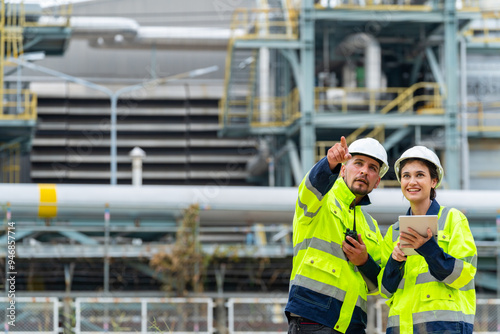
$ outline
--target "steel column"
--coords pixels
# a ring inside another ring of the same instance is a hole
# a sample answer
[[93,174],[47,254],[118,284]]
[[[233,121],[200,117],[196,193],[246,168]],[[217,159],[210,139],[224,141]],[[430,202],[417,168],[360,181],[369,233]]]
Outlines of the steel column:
[[314,38],[315,22],[313,18],[314,9],[312,0],[305,0],[302,2],[301,25],[301,30],[300,37],[302,41],[302,46],[300,50],[301,54],[301,71],[303,82],[302,90],[300,96],[300,106],[302,116],[300,120],[300,147],[302,163],[302,168],[305,172],[314,165],[315,129],[313,121],[314,115],[314,76],[315,72],[314,49]]
[[458,28],[455,4],[456,0],[446,0],[444,13],[445,35],[445,46],[444,50],[445,56],[445,80],[447,89],[446,100],[445,104],[447,121],[445,127],[445,132],[446,136],[445,143],[446,147],[445,158],[445,168],[447,176],[446,178],[449,189],[460,189],[460,149],[460,134],[458,130],[458,77],[457,73],[458,63],[458,41],[457,34]]

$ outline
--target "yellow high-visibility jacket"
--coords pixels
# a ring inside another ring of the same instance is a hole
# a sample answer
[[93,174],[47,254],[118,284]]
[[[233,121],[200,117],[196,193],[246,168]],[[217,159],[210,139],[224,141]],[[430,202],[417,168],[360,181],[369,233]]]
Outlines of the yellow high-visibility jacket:
[[391,256],[394,248],[399,241],[399,223],[392,224],[385,236],[382,248],[382,269],[379,275],[379,285],[382,296],[389,299],[386,303],[390,306],[387,333],[472,333],[474,321],[476,299],[474,281],[477,263],[477,249],[467,219],[463,213],[453,208],[442,207],[434,200],[426,215],[438,215],[438,242],[432,238],[416,250],[420,255],[409,255],[406,261],[402,262],[395,261]]
[[[380,245],[382,237],[376,221],[358,206],[351,207],[355,197],[343,180],[330,171],[326,157],[311,169],[300,185],[293,223],[293,235],[294,255],[290,286],[289,298],[285,311],[308,319],[332,328],[343,333],[363,333],[366,326],[367,293],[378,293],[377,276],[380,269]],[[345,239],[345,230],[353,228],[354,219],[356,219],[356,231],[360,234],[370,256],[366,264],[358,267],[349,262],[342,250],[342,243]],[[369,199],[366,195],[359,205],[370,204]],[[370,281],[369,276],[375,274]]]

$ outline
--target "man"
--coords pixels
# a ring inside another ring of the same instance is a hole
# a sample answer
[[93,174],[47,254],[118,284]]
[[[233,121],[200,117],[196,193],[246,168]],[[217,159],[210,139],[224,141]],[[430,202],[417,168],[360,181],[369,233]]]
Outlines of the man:
[[[345,138],[341,136],[341,141],[330,148],[326,156],[311,169],[300,185],[293,224],[293,234],[294,254],[288,302],[285,311],[289,321],[289,333],[365,333],[367,318],[366,310],[367,294],[377,293],[377,276],[380,271],[380,245],[382,237],[376,222],[372,217],[362,210],[361,206],[370,204],[368,194],[379,185],[381,179],[388,169],[387,154],[383,147],[377,140],[370,138],[356,140],[348,148]],[[351,230],[351,236],[347,236]]]

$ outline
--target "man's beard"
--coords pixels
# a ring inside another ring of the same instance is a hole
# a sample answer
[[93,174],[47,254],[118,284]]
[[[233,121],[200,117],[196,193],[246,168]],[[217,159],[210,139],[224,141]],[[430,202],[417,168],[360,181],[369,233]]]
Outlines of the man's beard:
[[[359,186],[355,187],[353,183],[357,181],[354,181],[350,188],[351,191],[354,195],[361,196],[367,195],[370,191],[369,192],[368,184],[366,188],[367,189],[360,188],[363,186]],[[360,189],[355,189],[358,188]]]
[[[368,180],[367,180],[363,178],[355,178],[349,188],[354,195],[359,196],[364,196],[370,193],[370,188]],[[366,187],[365,189],[363,185],[357,184],[359,185],[355,185],[356,182],[363,182]]]

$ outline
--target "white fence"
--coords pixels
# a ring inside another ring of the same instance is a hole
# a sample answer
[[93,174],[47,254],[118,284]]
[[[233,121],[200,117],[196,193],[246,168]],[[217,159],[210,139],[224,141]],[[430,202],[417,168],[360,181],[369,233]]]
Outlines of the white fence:
[[[75,334],[85,334],[106,332],[143,334],[174,333],[178,334],[199,333],[210,334],[216,331],[214,327],[214,301],[210,298],[76,298],[75,303],[75,313],[68,316],[76,322],[74,330]],[[287,298],[229,298],[226,305],[228,313],[227,328],[230,334],[247,334],[251,333],[268,334],[287,334],[288,325],[283,311],[287,301]],[[34,333],[56,334],[61,332],[59,321],[59,309],[62,304],[57,298],[39,298],[19,297],[14,299],[15,309],[9,298],[0,298],[0,332],[3,327],[5,333],[29,334]],[[478,299],[476,302],[477,308],[473,333],[482,334],[500,333],[500,299]],[[375,312],[374,323],[369,325],[367,333],[384,334],[386,328],[388,308],[380,297],[367,312]],[[219,323],[217,328],[225,328],[227,324]]]
[[39,298],[19,297],[12,299],[3,296],[0,300],[0,325],[6,333],[10,332],[15,333],[37,333],[56,334],[59,330],[59,302],[57,298]]
[[227,303],[228,311],[228,322],[229,334],[262,333],[270,334],[287,333],[288,327],[287,320],[284,313],[284,309],[287,302],[287,298],[230,298]]
[[213,332],[213,300],[209,298],[76,298],[75,303],[76,323],[75,334],[87,334],[99,332],[132,333],[156,333],[204,333],[209,334]]

